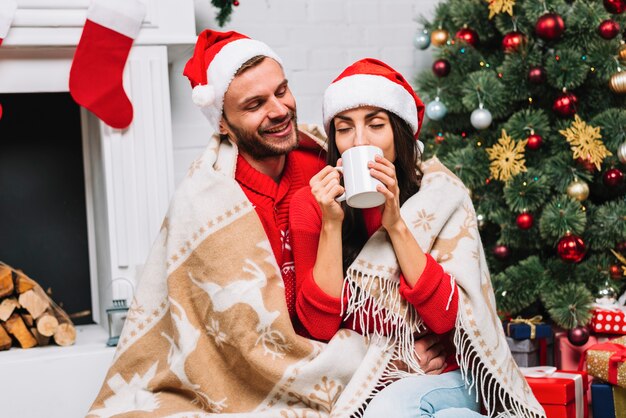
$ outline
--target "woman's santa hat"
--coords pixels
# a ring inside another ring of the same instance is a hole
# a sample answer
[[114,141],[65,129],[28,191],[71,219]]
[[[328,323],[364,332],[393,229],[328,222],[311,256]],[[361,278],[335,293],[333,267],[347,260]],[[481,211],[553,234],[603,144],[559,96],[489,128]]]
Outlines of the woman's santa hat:
[[183,73],[190,81],[193,89],[192,98],[195,104],[199,106],[213,127],[217,130],[222,116],[224,96],[231,82],[242,65],[255,56],[265,56],[276,60],[282,67],[282,62],[276,53],[269,48],[265,43],[252,39],[242,34],[233,31],[227,32],[221,32],[210,30],[204,30],[198,37],[193,56],[188,60]]
[[403,76],[385,63],[371,58],[366,58],[356,62],[345,69],[332,83],[325,91],[323,107],[323,120],[325,129],[328,134],[332,119],[338,114],[344,111],[362,106],[372,106],[382,108],[395,114],[405,121],[412,129],[417,140],[421,127],[425,108],[423,103]]

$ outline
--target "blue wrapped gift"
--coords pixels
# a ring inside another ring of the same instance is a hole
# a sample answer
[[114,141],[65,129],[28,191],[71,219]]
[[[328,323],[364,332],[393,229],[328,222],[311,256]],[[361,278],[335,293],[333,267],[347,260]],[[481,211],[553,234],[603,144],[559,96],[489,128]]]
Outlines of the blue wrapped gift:
[[626,388],[615,386],[605,383],[594,382],[591,386],[593,414],[594,418],[626,418]]
[[542,318],[539,315],[529,319],[525,319],[520,317],[503,322],[504,328],[506,335],[516,340],[531,339],[539,339],[546,338],[551,339],[553,335],[552,327],[548,324],[541,322]]

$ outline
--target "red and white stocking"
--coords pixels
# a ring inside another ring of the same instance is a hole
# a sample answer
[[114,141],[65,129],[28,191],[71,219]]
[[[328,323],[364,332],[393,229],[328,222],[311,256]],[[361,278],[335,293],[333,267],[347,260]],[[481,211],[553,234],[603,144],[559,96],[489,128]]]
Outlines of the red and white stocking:
[[123,129],[129,126],[133,118],[133,108],[123,88],[122,81],[123,71],[132,45],[140,30],[146,11],[145,4],[138,0],[93,0],[87,12],[87,19],[71,66],[69,84],[70,92],[75,101],[89,110],[109,126],[119,129]]
[[[17,7],[16,0],[2,0],[0,3],[0,46],[7,35],[12,23]],[[0,119],[2,119],[2,115],[3,111],[2,105],[0,102]]]

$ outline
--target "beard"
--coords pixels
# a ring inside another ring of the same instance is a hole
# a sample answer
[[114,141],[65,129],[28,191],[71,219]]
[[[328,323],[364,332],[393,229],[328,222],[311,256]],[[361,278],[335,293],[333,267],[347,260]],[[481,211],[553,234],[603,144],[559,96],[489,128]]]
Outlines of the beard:
[[[279,121],[273,121],[253,132],[232,125],[226,121],[235,138],[232,138],[240,150],[242,152],[250,156],[256,160],[261,160],[284,155],[298,147],[299,141],[299,137],[297,129],[297,119],[295,110],[290,110],[287,116]],[[291,136],[278,140],[274,140],[265,136],[267,131],[285,123],[288,119],[292,125],[293,123]]]

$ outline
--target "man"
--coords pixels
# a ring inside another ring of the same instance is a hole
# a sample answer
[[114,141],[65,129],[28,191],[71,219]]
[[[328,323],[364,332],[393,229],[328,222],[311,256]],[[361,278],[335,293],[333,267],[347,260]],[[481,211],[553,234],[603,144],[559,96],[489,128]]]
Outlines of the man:
[[[354,332],[340,330],[327,345],[308,338],[295,317],[295,283],[287,220],[290,198],[321,168],[321,140],[297,129],[295,103],[277,55],[267,45],[233,32],[204,31],[200,34],[193,57],[188,62],[184,72],[194,86],[192,98],[221,136],[211,138],[203,155],[195,161],[173,197],[168,213],[141,275],[113,363],[88,416],[109,416],[125,413],[149,412],[152,416],[178,416],[210,413],[235,413],[242,417],[307,416],[322,411],[324,416],[349,417],[361,410],[379,385],[389,381],[397,369],[392,363],[395,350],[387,350],[385,341],[368,340]],[[445,367],[445,355],[436,335],[419,339],[414,348],[424,371],[439,374]]]

